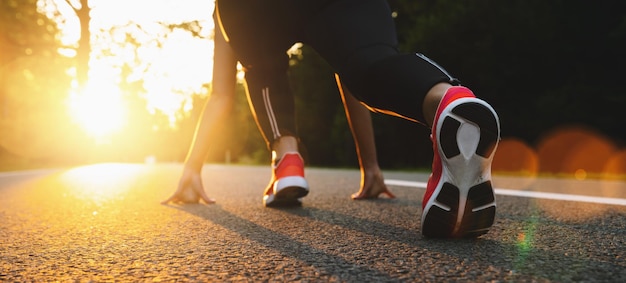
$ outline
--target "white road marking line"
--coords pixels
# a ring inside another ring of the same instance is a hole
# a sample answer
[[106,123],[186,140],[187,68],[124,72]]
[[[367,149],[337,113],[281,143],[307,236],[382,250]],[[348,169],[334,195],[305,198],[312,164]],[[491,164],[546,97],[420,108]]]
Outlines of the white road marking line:
[[47,174],[55,172],[61,170],[59,169],[41,169],[37,170],[33,170],[15,171],[0,172],[0,178],[7,177],[26,176],[26,175]]
[[[497,188],[494,189],[494,190],[495,194],[500,195],[516,196],[521,197],[544,199],[562,200],[604,204],[626,206],[626,199],[617,198],[599,197],[567,194],[529,191],[525,191]],[[425,182],[408,181],[389,179],[385,180],[385,184],[390,185],[422,188],[426,188],[427,183]]]

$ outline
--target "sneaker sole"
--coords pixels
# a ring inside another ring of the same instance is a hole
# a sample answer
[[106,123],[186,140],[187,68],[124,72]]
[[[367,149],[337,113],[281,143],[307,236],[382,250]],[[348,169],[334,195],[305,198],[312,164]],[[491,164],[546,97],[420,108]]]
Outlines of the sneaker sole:
[[309,191],[307,182],[305,178],[297,176],[290,176],[279,179],[275,182],[274,187],[274,195],[279,199],[286,198],[295,199],[303,197],[307,195]]
[[476,237],[486,233],[493,224],[495,219],[496,207],[495,197],[491,182],[491,163],[499,138],[500,129],[497,115],[491,106],[479,99],[473,98],[461,98],[449,104],[439,116],[437,128],[437,145],[441,159],[442,167],[442,174],[438,184],[424,209],[422,216],[422,235],[429,237]]
[[301,206],[302,204],[301,199],[278,199],[273,196],[265,196],[263,200],[264,202],[264,206],[267,207],[288,207]]
[[274,183],[273,192],[273,196],[266,196],[264,199],[264,205],[268,207],[272,207],[293,206],[301,205],[301,198],[305,196],[309,193],[308,184],[305,178],[297,176],[288,176],[280,179]]

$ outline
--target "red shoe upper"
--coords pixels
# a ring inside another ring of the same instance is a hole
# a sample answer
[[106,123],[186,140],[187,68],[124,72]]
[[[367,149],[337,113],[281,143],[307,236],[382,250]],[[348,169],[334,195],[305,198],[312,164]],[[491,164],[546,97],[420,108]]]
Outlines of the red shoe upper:
[[275,178],[277,180],[284,177],[293,176],[297,176],[304,177],[304,162],[300,154],[296,153],[286,153],[279,161],[274,170]]

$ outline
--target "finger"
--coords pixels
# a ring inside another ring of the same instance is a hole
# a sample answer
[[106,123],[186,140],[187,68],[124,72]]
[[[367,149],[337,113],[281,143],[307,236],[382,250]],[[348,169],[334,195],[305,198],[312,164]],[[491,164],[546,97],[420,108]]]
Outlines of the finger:
[[351,195],[352,199],[356,200],[369,199],[374,199],[378,198],[380,194],[385,194],[387,197],[392,198],[396,198],[396,197],[389,189],[385,187],[385,189],[377,194],[373,195],[369,195],[369,194],[366,190],[360,191]]
[[390,198],[396,198],[396,197],[391,191],[387,189],[388,190],[386,190],[382,193],[386,195]]
[[169,198],[164,201],[161,202],[161,204],[166,204],[171,202],[176,203],[176,202],[180,202],[180,197],[179,197],[183,190],[185,186],[186,182],[185,182],[181,180],[176,190]]
[[199,193],[200,198],[207,204],[212,204],[216,202],[215,199],[209,198],[205,191],[203,190],[202,189]]
[[216,202],[215,199],[209,198],[207,195],[203,194],[202,196],[201,194],[201,198],[205,203],[206,204],[214,204]]
[[178,196],[176,192],[175,194],[174,194],[167,199],[161,202],[161,204],[167,204],[171,202],[176,202],[178,200]]
[[215,203],[215,200],[209,197],[208,196],[205,191],[202,182],[200,178],[198,178],[192,180],[192,186],[194,191],[200,196],[201,200],[207,204],[211,204]]
[[357,200],[366,199],[368,198],[366,192],[362,191],[360,191],[358,192],[351,195],[351,196],[353,200]]

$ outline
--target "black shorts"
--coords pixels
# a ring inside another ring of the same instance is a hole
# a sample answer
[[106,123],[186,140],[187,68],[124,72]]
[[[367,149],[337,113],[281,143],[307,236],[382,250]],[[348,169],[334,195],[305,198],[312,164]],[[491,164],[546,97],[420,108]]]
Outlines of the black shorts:
[[387,0],[217,0],[216,4],[219,21],[223,31],[243,66],[249,70],[256,70],[257,76],[269,75],[258,80],[273,80],[272,74],[280,74],[287,70],[289,61],[286,52],[294,43],[301,42],[310,46],[328,62],[340,76],[342,81],[357,98],[373,109],[423,122],[422,109],[423,98],[432,86],[440,82],[457,83],[445,70],[423,55],[414,53],[402,54],[398,51],[396,30]]
[[[355,69],[354,63],[358,61],[359,65],[368,64],[388,55],[397,53],[397,42],[394,24],[391,17],[391,13],[386,0],[281,0],[218,0],[216,4],[220,22],[227,39],[244,67],[249,68],[279,64],[285,64],[286,57],[285,52],[295,43],[300,42],[310,45],[338,72],[342,73],[349,66]],[[370,58],[363,58],[362,49],[377,46],[382,52],[367,52],[367,56],[374,56]],[[354,61],[353,56],[361,57]]]

